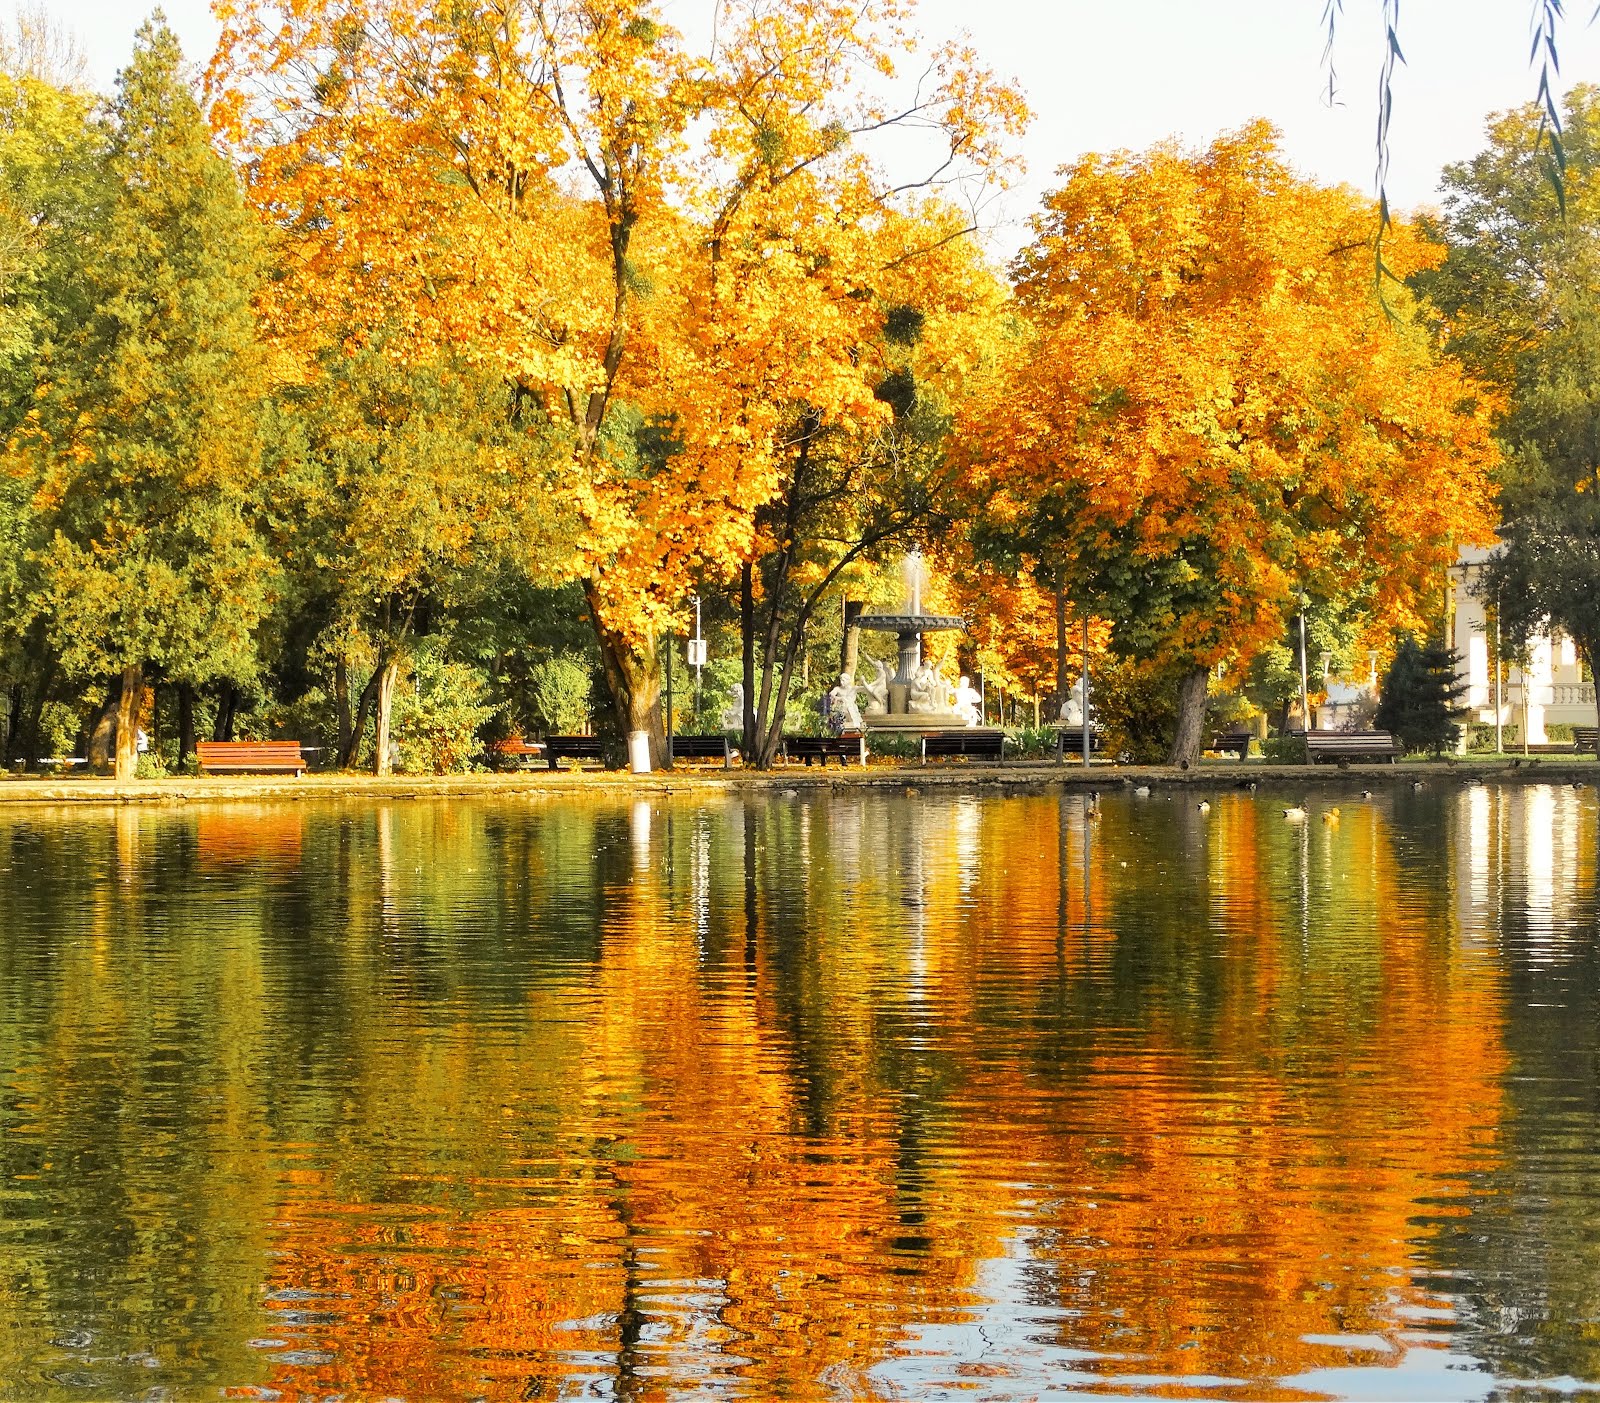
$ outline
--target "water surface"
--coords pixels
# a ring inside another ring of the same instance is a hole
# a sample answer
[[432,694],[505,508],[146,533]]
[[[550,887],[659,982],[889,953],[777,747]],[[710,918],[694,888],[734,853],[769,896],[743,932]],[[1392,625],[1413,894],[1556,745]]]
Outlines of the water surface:
[[899,789],[631,802],[537,799],[0,813],[0,1396],[47,1399],[768,1399],[1126,1397],[1531,1399],[1600,1390],[1600,973],[1596,961],[1594,792],[1529,784],[1314,799],[1310,823],[1285,823],[1280,799],[1222,791],[1203,815],[1189,796],[1109,799],[1095,821],[1077,794]]

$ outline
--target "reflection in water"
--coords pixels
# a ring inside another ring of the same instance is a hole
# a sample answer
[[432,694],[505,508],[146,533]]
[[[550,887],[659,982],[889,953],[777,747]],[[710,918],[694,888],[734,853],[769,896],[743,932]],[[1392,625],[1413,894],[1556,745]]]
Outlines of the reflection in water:
[[1339,799],[1339,823],[1284,824],[1276,801],[1224,793],[1210,809],[1107,797],[1096,819],[1078,793],[805,792],[720,800],[262,806],[7,818],[0,828],[0,1304],[0,1376],[25,1397],[535,1398],[1034,1397],[1051,1390],[1205,1397],[1486,1397],[1494,1388],[1600,1378],[1596,1219],[1600,976],[1594,955],[1596,812],[1588,790],[1481,787]]

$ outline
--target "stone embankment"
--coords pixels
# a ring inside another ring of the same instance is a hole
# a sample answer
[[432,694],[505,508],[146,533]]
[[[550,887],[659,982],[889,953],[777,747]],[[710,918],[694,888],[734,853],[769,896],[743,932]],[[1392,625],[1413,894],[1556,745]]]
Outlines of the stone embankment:
[[1587,756],[1407,763],[1399,765],[1320,766],[1210,762],[1188,771],[1158,766],[1094,766],[1087,774],[1080,765],[1049,763],[880,763],[861,768],[782,766],[766,772],[690,766],[646,775],[600,770],[377,777],[351,773],[280,776],[170,777],[117,784],[107,777],[7,777],[0,781],[0,805],[142,804],[351,799],[417,799],[591,796],[624,797],[637,794],[741,792],[815,787],[852,788],[1065,786],[1109,791],[1123,785],[1180,786],[1219,792],[1250,784],[1286,793],[1308,788],[1410,786],[1419,780],[1432,787],[1474,782],[1600,783],[1600,765]]

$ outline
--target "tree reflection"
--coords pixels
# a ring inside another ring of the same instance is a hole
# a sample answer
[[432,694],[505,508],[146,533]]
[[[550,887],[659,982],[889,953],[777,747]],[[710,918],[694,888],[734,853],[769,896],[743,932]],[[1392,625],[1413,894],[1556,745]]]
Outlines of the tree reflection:
[[0,1373],[40,1378],[82,1326],[119,1380],[138,1349],[155,1349],[155,1383],[354,1396],[556,1398],[588,1384],[641,1400],[681,1388],[748,1397],[893,1394],[907,1379],[972,1377],[973,1320],[1027,1319],[1031,1382],[1185,1389],[1228,1378],[1265,1397],[1401,1359],[1431,1311],[1453,1318],[1452,1342],[1508,1378],[1600,1372],[1582,1323],[1600,1306],[1586,1224],[1597,1113],[1586,1072],[1597,1052],[1593,809],[1571,792],[1477,791],[1342,802],[1338,824],[1286,825],[1270,801],[1215,795],[1212,809],[1108,796],[1098,820],[1075,793],[838,790],[720,800],[268,807],[25,822],[0,829],[0,1048],[8,1072],[0,1155],[12,1192],[0,1249],[0,1296],[20,1325],[0,1340]]

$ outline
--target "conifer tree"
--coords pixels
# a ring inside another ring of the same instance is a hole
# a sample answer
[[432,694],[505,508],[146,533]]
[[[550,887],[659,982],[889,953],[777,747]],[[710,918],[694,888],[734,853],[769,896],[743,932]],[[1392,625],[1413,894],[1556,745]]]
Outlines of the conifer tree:
[[266,602],[271,576],[250,515],[259,476],[257,418],[261,374],[252,304],[260,256],[260,240],[230,166],[216,155],[182,70],[179,46],[159,12],[140,29],[130,64],[120,75],[108,118],[105,214],[81,241],[72,270],[85,310],[40,355],[34,406],[13,434],[9,455],[28,488],[32,612],[41,619],[66,671],[86,680],[111,674],[120,680],[115,773],[120,781],[134,774],[139,713],[151,668],[190,682],[251,673],[254,629]]
[[1409,635],[1401,644],[1384,678],[1376,721],[1378,728],[1392,733],[1407,752],[1428,751],[1437,754],[1456,746],[1461,731],[1455,719],[1463,713],[1458,703],[1467,688],[1458,679],[1459,658],[1455,651],[1437,643],[1420,643]]

